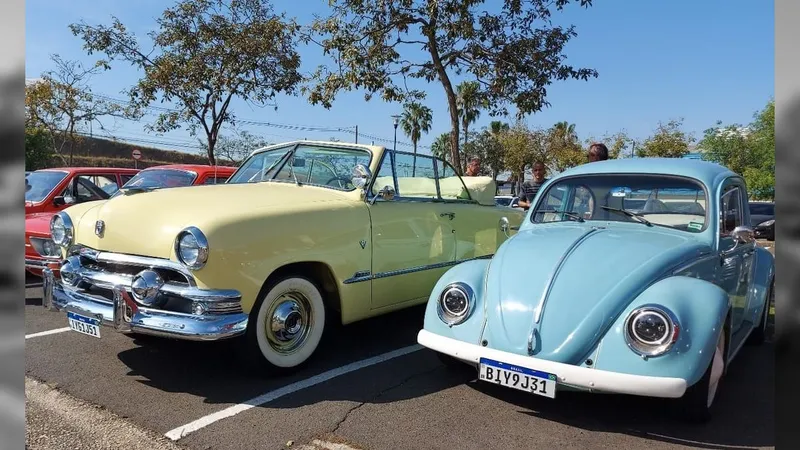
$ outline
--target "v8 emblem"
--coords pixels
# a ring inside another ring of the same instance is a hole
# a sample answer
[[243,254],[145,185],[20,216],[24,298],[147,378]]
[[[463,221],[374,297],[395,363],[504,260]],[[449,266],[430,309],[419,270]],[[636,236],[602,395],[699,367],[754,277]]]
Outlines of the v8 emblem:
[[361,248],[364,249],[367,243],[366,240],[361,240],[360,243]]

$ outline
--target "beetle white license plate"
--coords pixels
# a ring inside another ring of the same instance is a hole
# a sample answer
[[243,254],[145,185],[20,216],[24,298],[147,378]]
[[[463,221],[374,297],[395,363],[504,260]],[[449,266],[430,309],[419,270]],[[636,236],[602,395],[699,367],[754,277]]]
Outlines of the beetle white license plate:
[[479,379],[483,381],[492,383],[551,398],[555,398],[556,386],[556,375],[528,368],[491,360],[492,359],[481,358],[479,362]]
[[98,319],[84,316],[68,311],[67,315],[69,326],[72,330],[80,333],[98,338],[100,338],[100,322]]

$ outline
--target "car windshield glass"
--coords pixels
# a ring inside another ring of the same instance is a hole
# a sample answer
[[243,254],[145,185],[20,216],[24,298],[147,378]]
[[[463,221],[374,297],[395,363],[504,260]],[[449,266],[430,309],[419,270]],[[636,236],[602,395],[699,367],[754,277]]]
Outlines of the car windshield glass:
[[125,184],[122,189],[138,188],[145,189],[154,189],[174,187],[188,186],[192,184],[196,178],[196,174],[194,173],[181,170],[169,169],[153,169],[149,170],[144,170],[138,173]]
[[25,200],[31,202],[37,203],[43,201],[58,184],[67,176],[67,172],[55,171],[35,171],[26,176],[26,185]]
[[323,186],[341,190],[352,190],[356,188],[351,182],[353,169],[358,165],[368,166],[371,158],[370,153],[364,150],[322,146],[310,144],[299,144],[289,156],[286,152],[292,148],[286,148],[259,153],[251,157],[229,180],[227,184],[266,181],[274,181]]
[[509,206],[511,202],[512,198],[509,197],[505,198],[500,197],[502,198],[495,198],[495,202],[497,206]]
[[750,203],[750,215],[757,215],[774,216],[774,204],[766,204]]
[[625,222],[638,222],[648,226],[653,225],[673,228],[690,232],[700,232],[704,230],[708,221],[705,188],[698,182],[688,178],[666,175],[634,174],[604,174],[564,178],[550,185],[540,197],[531,217],[532,222],[539,223],[559,221],[594,220]]
[[293,147],[284,147],[278,149],[260,152],[248,158],[230,178],[227,184],[250,183],[264,181],[270,179],[278,168],[283,158]]

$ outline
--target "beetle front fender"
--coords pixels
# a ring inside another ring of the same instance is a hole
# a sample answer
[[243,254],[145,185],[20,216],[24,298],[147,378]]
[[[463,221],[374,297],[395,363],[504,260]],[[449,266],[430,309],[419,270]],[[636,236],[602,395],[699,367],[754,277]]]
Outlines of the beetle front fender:
[[[453,267],[442,275],[432,290],[426,307],[424,319],[424,329],[438,335],[476,344],[480,339],[485,315],[484,308],[485,286],[486,277],[491,260],[485,259],[478,259],[461,263]],[[473,290],[475,295],[475,304],[469,317],[462,323],[451,327],[443,322],[438,316],[438,298],[446,286],[454,282],[460,282],[468,284]]]
[[[730,302],[727,293],[719,287],[704,280],[682,276],[674,276],[659,281],[644,291],[627,307],[601,341],[594,366],[596,369],[642,375],[683,378],[689,386],[695,383],[703,376],[713,355],[719,334],[723,330],[730,307]],[[678,340],[668,352],[659,356],[645,358],[634,352],[627,344],[624,334],[624,324],[627,317],[633,310],[647,304],[658,305],[668,309],[676,316],[680,327]]]

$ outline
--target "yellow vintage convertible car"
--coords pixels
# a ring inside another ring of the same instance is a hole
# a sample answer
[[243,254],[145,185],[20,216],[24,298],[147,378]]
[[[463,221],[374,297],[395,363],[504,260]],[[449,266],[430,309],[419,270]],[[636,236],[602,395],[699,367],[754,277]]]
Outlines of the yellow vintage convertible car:
[[521,223],[524,213],[494,206],[495,183],[490,177],[459,177],[445,160],[372,146],[331,142],[297,141],[255,150],[225,184],[174,188],[169,190],[123,189],[123,194],[107,201],[75,205],[59,213],[51,221],[52,237],[63,250],[58,278],[49,270],[44,273],[44,307],[65,312],[72,330],[100,338],[102,325],[111,325],[115,331],[184,339],[211,340],[243,336],[244,346],[257,362],[273,369],[293,369],[307,361],[320,343],[327,320],[335,319],[345,324],[426,302],[435,283],[448,268],[466,260],[491,257],[507,237],[508,229]]

